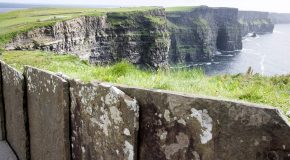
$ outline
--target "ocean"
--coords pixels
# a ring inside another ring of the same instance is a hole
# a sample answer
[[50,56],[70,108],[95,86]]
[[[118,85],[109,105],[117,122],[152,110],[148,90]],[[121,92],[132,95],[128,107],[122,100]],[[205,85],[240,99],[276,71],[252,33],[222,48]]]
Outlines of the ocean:
[[27,9],[25,8],[0,8],[0,13],[3,13],[15,10],[23,9]]
[[267,76],[279,75],[284,74],[290,74],[290,24],[280,24],[276,25],[273,33],[271,34],[260,35],[256,37],[247,37],[243,39],[243,50],[229,53],[219,53],[214,57],[212,62],[198,64],[193,65],[198,66],[204,69],[206,74],[208,75],[231,74],[246,73],[246,72],[250,66],[253,69],[254,73],[258,73]]

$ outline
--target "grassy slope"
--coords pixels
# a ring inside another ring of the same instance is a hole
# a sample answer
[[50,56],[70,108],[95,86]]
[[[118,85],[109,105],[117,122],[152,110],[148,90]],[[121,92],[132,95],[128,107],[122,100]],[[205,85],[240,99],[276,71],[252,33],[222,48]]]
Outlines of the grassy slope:
[[157,7],[139,7],[137,8],[110,8],[112,9],[104,8],[97,9],[89,8],[91,9],[71,8],[42,8],[30,9],[18,10],[6,13],[0,14],[0,48],[18,33],[24,32],[42,26],[51,25],[57,22],[70,19],[84,15],[99,16],[109,12],[131,12],[151,10]]
[[196,70],[163,71],[161,70],[156,72],[140,70],[129,64],[124,62],[111,66],[92,66],[83,61],[81,61],[76,57],[68,55],[62,55],[48,54],[44,52],[36,51],[15,51],[11,52],[5,52],[1,57],[4,61],[22,71],[24,65],[29,65],[54,72],[61,72],[73,78],[77,78],[86,81],[97,80],[143,87],[148,88],[163,89],[203,95],[207,95],[219,97],[225,97],[231,99],[242,100],[275,106],[280,108],[285,112],[290,111],[290,75],[285,76],[265,77],[258,75],[237,75],[233,76],[227,75],[209,77],[204,75],[202,71]]

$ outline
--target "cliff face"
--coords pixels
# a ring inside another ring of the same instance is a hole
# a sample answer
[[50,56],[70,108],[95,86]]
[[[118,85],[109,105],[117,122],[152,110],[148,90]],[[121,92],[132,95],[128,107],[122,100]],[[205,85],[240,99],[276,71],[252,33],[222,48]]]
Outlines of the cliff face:
[[217,50],[228,51],[232,51],[242,49],[242,43],[240,31],[239,24],[237,20],[238,14],[238,10],[231,8],[211,8],[204,6],[200,7],[194,8],[190,11],[184,12],[174,11],[176,12],[167,12],[167,16],[169,29],[171,33],[171,47],[169,53],[170,61],[173,63],[189,63],[197,61],[207,61],[211,59],[214,54]]
[[274,28],[274,25],[269,17],[269,13],[267,12],[248,11],[239,11],[239,23],[241,24],[241,28],[242,36],[244,36],[248,34],[249,33],[254,33],[252,32],[259,34],[272,33]]
[[290,24],[290,13],[271,13],[270,12],[269,17],[274,24]]
[[167,65],[168,61],[169,37],[166,26],[165,13],[164,9],[156,9],[154,10],[139,12],[131,12],[107,13],[106,15],[98,17],[92,16],[85,16],[62,22],[59,22],[52,26],[39,28],[17,36],[13,41],[6,46],[6,49],[17,49],[26,50],[40,49],[46,51],[51,51],[59,53],[70,53],[75,54],[84,59],[88,59],[91,63],[100,64],[108,64],[125,59],[134,64],[150,66],[156,68]]
[[168,59],[170,63],[188,63],[204,61],[210,61],[217,50],[224,51],[233,51],[242,49],[242,37],[248,33],[253,32],[260,34],[273,32],[274,25],[268,17],[270,15],[265,12],[257,12],[239,11],[234,8],[213,8],[202,6],[180,11],[167,11],[166,14],[164,9],[154,9],[145,11],[115,12],[107,13],[102,16],[84,16],[61,22],[59,22],[54,25],[38,28],[16,36],[10,43],[6,45],[6,50],[31,50],[38,49],[46,51],[51,51],[59,53],[69,53],[77,55],[95,64],[110,64],[124,59],[134,64],[156,68],[168,65]]

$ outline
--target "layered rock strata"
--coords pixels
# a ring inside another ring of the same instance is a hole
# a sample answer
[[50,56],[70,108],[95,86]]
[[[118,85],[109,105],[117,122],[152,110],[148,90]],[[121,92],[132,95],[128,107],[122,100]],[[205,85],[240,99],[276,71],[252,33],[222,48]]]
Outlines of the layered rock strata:
[[240,26],[238,22],[238,9],[230,8],[211,8],[204,6],[198,7],[186,12],[182,11],[167,12],[167,16],[169,29],[171,34],[171,47],[169,53],[171,63],[189,63],[199,61],[209,61],[213,56],[217,50],[226,51],[232,51],[242,49],[242,38],[240,32]]
[[164,9],[156,9],[142,12],[137,11],[133,12],[120,12],[108,13],[102,16],[84,16],[61,22],[57,22],[55,25],[38,28],[19,35],[10,43],[5,48],[9,50],[31,50],[38,49],[46,51],[51,51],[59,53],[69,53],[74,54],[95,64],[110,64],[117,61],[123,60],[127,60],[132,63],[144,66],[150,66],[154,68],[158,68],[167,65],[167,60],[169,45],[169,38],[166,26],[165,15]]

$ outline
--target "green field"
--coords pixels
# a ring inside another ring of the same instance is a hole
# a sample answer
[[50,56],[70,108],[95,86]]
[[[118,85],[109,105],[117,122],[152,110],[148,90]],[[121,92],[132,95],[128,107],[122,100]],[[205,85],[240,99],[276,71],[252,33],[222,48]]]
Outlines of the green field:
[[177,7],[171,7],[165,8],[166,10],[166,12],[182,12],[180,11],[184,12],[188,12],[191,11],[195,8],[197,7],[187,6],[179,6]]
[[57,22],[66,20],[86,15],[89,16],[99,16],[104,15],[107,13],[116,12],[120,13],[125,12],[134,12],[147,11],[158,7],[139,7],[137,8],[92,8],[88,9],[88,8],[84,9],[80,8],[42,8],[30,9],[18,10],[6,13],[0,14],[0,49],[6,43],[10,41],[16,34],[20,33],[25,32],[31,29],[43,26],[51,25]]
[[1,59],[10,65],[22,71],[25,64],[54,72],[60,72],[65,74],[72,78],[76,78],[85,81],[89,81],[93,80],[104,81],[148,88],[162,89],[195,94],[227,98],[229,99],[240,100],[263,104],[271,105],[280,108],[285,113],[290,110],[290,75],[268,77],[264,77],[258,74],[254,75],[245,74],[233,75],[207,76],[200,70],[180,70],[176,71],[170,70],[161,70],[155,71],[147,70],[141,70],[126,62],[121,62],[111,66],[94,66],[89,64],[85,61],[81,61],[77,57],[69,55],[58,55],[51,53],[36,51],[12,51],[2,54]]

